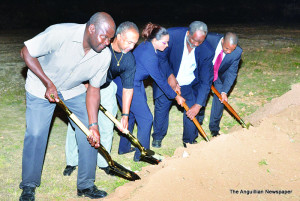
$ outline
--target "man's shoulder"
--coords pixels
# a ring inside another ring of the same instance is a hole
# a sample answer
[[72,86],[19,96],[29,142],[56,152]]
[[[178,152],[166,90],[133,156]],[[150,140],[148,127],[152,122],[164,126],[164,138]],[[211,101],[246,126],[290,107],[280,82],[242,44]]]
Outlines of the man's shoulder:
[[209,56],[214,55],[214,50],[213,48],[207,40],[204,40],[204,42],[196,48],[196,49],[197,52],[201,52],[201,55],[204,55]]
[[219,39],[220,40],[223,36],[224,38],[224,35],[219,33],[214,32],[210,32],[207,34],[207,38]]
[[241,55],[243,51],[243,49],[238,45],[235,50],[236,50],[237,54]]
[[186,27],[174,27],[167,29],[169,33],[169,34],[173,35],[180,34],[185,34],[188,30],[188,28]]
[[74,30],[75,28],[75,30],[80,28],[86,25],[82,24],[70,23],[61,23],[59,24],[55,24],[50,26],[45,30],[48,31],[70,31],[70,32]]

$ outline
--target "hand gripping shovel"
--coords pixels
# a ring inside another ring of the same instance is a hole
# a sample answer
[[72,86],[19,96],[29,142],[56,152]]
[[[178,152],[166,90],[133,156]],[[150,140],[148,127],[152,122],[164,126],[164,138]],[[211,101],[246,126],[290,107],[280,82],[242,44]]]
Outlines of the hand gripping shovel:
[[[141,153],[140,160],[152,164],[157,164],[162,161],[160,161],[152,156],[156,153],[153,151],[148,149],[148,150],[145,149],[138,140],[138,139],[133,136],[130,132],[129,130],[125,129],[122,133],[128,138],[132,145],[133,145],[139,149]],[[100,104],[99,109],[112,121],[119,127],[122,127],[122,124],[111,114]]]
[[[205,132],[196,118],[194,117],[192,121],[193,121],[193,122],[197,128],[199,132],[206,141],[208,142],[209,140]],[[189,108],[188,106],[184,101],[183,106],[186,111],[190,110],[189,109]],[[176,91],[176,92],[178,95],[180,94]]]
[[[243,120],[236,112],[229,104],[228,102],[224,101],[223,103],[227,108],[234,116],[239,122],[242,126],[244,128],[250,129],[249,128],[251,124],[252,127],[252,124],[250,123],[245,124],[245,122]],[[222,97],[221,95],[213,85],[211,87],[212,90],[221,101]]]
[[[140,178],[137,174],[132,171],[128,170],[121,165],[112,160],[111,156],[109,154],[105,148],[100,144],[100,147],[98,148],[98,152],[104,157],[111,169],[112,173],[118,176],[128,180],[133,181],[140,179]],[[60,98],[59,97],[59,102],[56,103],[67,113],[67,114],[70,119],[72,119],[73,122],[77,124],[77,125],[87,136],[91,135],[91,133],[77,117],[75,114],[70,111]],[[51,97],[54,98],[54,96]]]

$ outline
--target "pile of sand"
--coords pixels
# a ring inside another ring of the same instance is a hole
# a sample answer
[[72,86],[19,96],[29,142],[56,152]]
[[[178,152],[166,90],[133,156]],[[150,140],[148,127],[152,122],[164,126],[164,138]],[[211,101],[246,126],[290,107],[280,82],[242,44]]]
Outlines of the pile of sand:
[[142,180],[128,183],[121,187],[117,188],[115,192],[108,196],[105,200],[149,200],[153,201],[166,200],[178,201],[189,200],[289,200],[300,200],[300,96],[300,84],[292,86],[292,90],[268,104],[247,118],[246,122],[250,121],[254,126],[248,130],[240,128],[231,133],[214,138],[209,142],[202,141],[199,144],[191,145],[186,148],[178,148],[173,157],[165,159],[162,163],[157,166],[148,166],[144,168],[138,173]]

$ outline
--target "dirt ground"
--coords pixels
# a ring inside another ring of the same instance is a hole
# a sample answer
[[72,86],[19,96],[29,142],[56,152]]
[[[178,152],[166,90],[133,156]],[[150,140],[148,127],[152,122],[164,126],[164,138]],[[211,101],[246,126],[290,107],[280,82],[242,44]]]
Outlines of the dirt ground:
[[178,148],[173,157],[167,158],[157,166],[149,166],[144,168],[138,173],[142,180],[128,183],[116,189],[116,191],[103,200],[105,201],[130,200],[152,201],[169,200],[175,201],[192,200],[273,200],[300,200],[300,103],[300,84],[292,85],[292,90],[280,97],[275,99],[244,120],[255,125],[248,130],[240,127],[234,129],[228,134],[224,134],[212,139],[208,142],[202,141],[197,144],[188,146],[187,148]]

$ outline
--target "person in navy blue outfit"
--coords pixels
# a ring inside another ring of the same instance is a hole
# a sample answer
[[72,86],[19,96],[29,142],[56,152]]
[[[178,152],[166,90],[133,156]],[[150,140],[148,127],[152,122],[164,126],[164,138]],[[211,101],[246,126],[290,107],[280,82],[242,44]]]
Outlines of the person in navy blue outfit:
[[[194,117],[199,118],[198,114],[202,106],[205,107],[207,98],[212,84],[213,76],[212,60],[213,58],[214,52],[210,44],[205,39],[208,31],[206,24],[200,21],[195,21],[190,24],[189,28],[181,27],[167,29],[170,35],[169,46],[166,50],[159,55],[162,70],[164,75],[168,78],[169,83],[173,89],[178,91],[186,100],[186,102],[190,109],[183,115],[183,144],[186,148],[186,143],[194,144],[198,135],[197,129],[192,120]],[[152,147],[160,147],[163,139],[167,133],[169,117],[169,112],[172,102],[162,92],[158,85],[154,84],[153,87],[153,96],[155,100],[155,107],[153,128],[154,128]]]
[[[153,119],[152,114],[147,103],[147,99],[143,81],[144,80],[151,76],[153,79],[162,90],[165,95],[170,99],[175,99],[180,106],[185,100],[172,89],[162,74],[159,68],[159,62],[157,53],[164,51],[167,46],[169,41],[169,34],[165,28],[155,24],[148,23],[142,32],[142,37],[146,39],[133,52],[136,62],[136,71],[134,81],[134,90],[133,97],[130,109],[128,128],[132,133],[136,121],[137,125],[137,137],[141,144],[148,150],[150,146],[150,135]],[[119,153],[123,153],[130,152],[131,145],[126,137],[120,136]],[[134,157],[134,161],[139,161],[141,154],[137,147]],[[117,94],[118,101],[122,106],[122,94],[118,89]],[[119,89],[122,84],[118,78],[114,80]]]
[[[222,96],[222,100],[219,100],[215,94],[213,100],[210,119],[209,128],[213,137],[219,135],[221,117],[222,117],[224,106],[223,102],[228,100],[227,95],[231,88],[237,76],[238,67],[241,57],[242,52],[243,50],[237,45],[238,41],[238,36],[234,33],[229,32],[224,35],[215,33],[209,33],[206,38],[206,41],[209,42],[215,51],[215,55],[213,61],[214,67],[216,67],[217,59],[218,56],[221,55],[221,62],[217,69],[214,70],[214,78],[213,83],[215,88],[220,92]],[[201,113],[200,122],[202,122],[204,117],[204,107]]]

